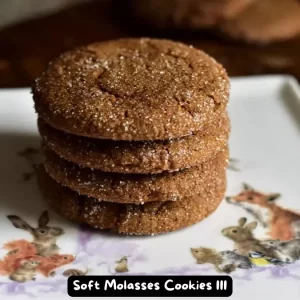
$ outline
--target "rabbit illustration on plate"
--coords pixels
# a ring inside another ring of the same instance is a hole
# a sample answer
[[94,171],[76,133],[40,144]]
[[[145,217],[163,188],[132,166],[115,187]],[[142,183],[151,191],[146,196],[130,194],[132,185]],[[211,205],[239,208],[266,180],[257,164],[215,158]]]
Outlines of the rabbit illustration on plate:
[[247,218],[239,218],[238,225],[225,228],[221,231],[223,235],[234,242],[234,246],[238,254],[249,256],[252,263],[259,266],[262,265],[273,264],[280,265],[284,265],[285,262],[282,261],[275,250],[264,246],[261,241],[255,238],[253,232],[257,225],[257,221],[252,222],[247,224]]
[[49,216],[48,211],[44,211],[40,216],[38,220],[38,227],[33,227],[21,218],[15,215],[8,215],[7,217],[16,228],[22,229],[28,231],[32,235],[33,239],[32,243],[36,248],[37,252],[35,253],[38,255],[45,256],[54,255],[59,253],[59,248],[56,243],[58,237],[62,236],[64,234],[64,230],[59,227],[54,227],[48,226],[49,220]]
[[44,277],[55,276],[55,269],[72,262],[75,260],[75,256],[68,254],[58,254],[50,256],[29,255],[24,257],[20,257],[17,253],[6,255],[0,262],[0,274],[9,276],[10,279],[15,281],[22,282],[34,280],[36,272],[41,273]]
[[206,264],[206,263],[214,265],[216,271],[222,273],[230,273],[234,271],[238,268],[243,269],[248,269],[252,268],[252,264],[247,256],[240,255],[234,251],[223,251],[219,252],[213,249],[204,247],[198,248],[191,248],[191,253],[196,260],[197,264]]
[[9,241],[3,245],[3,249],[8,251],[6,255],[0,260],[0,275],[7,275],[12,280],[19,282],[24,282],[35,279],[36,271],[46,277],[53,276],[55,275],[55,269],[67,264],[71,263],[75,260],[75,256],[70,254],[59,254],[60,249],[57,244],[57,239],[64,234],[63,228],[57,227],[49,226],[49,215],[47,211],[44,211],[39,218],[37,227],[33,227],[17,215],[8,215],[7,217],[16,228],[22,229],[27,231],[32,235],[33,239],[31,242],[24,239]]
[[20,282],[24,282],[32,280],[35,280],[36,270],[36,269],[39,265],[39,262],[33,259],[23,259],[21,260],[20,261],[18,266],[16,266],[16,267],[9,276],[10,279],[14,281]]
[[235,249],[237,249],[238,253],[242,255],[247,255],[251,252],[259,252],[269,256],[273,257],[275,256],[275,252],[262,246],[259,240],[255,238],[253,234],[253,230],[258,226],[256,221],[246,224],[248,219],[244,218],[240,218],[237,225],[224,228],[221,232],[224,236],[228,238],[234,242]]

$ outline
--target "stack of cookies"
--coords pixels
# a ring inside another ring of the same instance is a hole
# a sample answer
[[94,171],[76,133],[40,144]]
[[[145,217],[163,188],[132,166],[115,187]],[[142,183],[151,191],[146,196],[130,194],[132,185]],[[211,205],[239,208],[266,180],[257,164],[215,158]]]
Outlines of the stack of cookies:
[[126,234],[150,235],[177,230],[199,222],[216,210],[224,196],[226,185],[226,169],[228,162],[228,140],[230,132],[230,122],[226,111],[229,95],[229,79],[223,67],[205,53],[190,46],[167,40],[141,38],[137,39],[125,39],[96,43],[67,52],[49,64],[48,68],[35,82],[32,92],[38,119],[38,126],[42,139],[44,162],[38,173],[38,184],[45,199],[54,210],[74,222]]

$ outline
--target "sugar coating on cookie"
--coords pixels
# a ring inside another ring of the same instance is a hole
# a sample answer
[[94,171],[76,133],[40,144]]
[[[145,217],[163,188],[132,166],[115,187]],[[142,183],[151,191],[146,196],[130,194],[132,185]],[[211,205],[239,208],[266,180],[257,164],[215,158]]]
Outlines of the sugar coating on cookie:
[[218,208],[224,196],[226,188],[226,179],[225,170],[207,184],[206,188],[200,195],[196,195],[174,202],[170,201],[166,202],[151,202],[143,205],[127,204],[121,204],[105,202],[79,195],[68,188],[61,186],[50,177],[41,165],[38,171],[37,182],[43,196],[48,203],[56,212],[75,223],[88,225],[95,228],[112,231],[123,234],[132,235],[149,235],[165,233],[185,228],[197,223],[206,218]]
[[160,140],[187,136],[202,129],[210,121],[223,113],[227,106],[230,86],[228,76],[224,68],[211,57],[202,51],[190,46],[175,41],[144,38],[136,39],[122,39],[93,44],[66,52],[52,62],[41,76],[35,82],[32,89],[36,112],[48,123],[55,128],[72,134],[94,138],[118,140]]
[[228,147],[224,148],[214,157],[198,166],[176,172],[166,172],[151,175],[145,174],[125,174],[109,173],[80,167],[59,157],[59,156],[45,146],[44,149],[45,160],[44,162],[45,168],[49,175],[59,183],[83,195],[106,201],[121,203],[139,203],[141,204],[152,201],[167,201],[169,200],[178,201],[182,198],[201,193],[206,186],[207,182],[217,178],[219,174],[225,170],[228,164]]
[[138,142],[116,141],[96,139],[71,135],[53,128],[41,119],[38,120],[38,128],[44,142],[50,149],[63,158],[84,167],[102,170],[104,172],[149,174],[160,173],[164,171],[174,171],[198,165],[206,161],[215,155],[226,146],[230,132],[230,121],[227,113],[215,120],[201,131],[193,134],[187,137],[163,141],[148,141]]

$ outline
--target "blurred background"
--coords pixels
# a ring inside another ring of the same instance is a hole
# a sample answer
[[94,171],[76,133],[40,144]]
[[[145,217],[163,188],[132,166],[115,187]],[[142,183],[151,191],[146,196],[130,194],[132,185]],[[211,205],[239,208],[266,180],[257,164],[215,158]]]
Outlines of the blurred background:
[[300,0],[0,0],[0,88],[30,86],[35,78],[44,70],[48,62],[64,51],[82,45],[93,42],[124,37],[131,37],[142,36],[172,39],[186,43],[202,49],[214,57],[225,66],[230,76],[273,74],[289,74],[295,76],[300,82]]

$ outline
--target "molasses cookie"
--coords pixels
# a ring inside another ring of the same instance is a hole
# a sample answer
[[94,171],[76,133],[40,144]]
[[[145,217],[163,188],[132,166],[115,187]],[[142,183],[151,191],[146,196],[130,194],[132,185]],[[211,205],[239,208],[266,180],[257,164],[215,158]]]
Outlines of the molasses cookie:
[[228,163],[228,150],[226,147],[214,157],[198,166],[176,172],[165,172],[158,174],[151,175],[141,174],[128,174],[108,173],[97,170],[93,170],[86,168],[81,168],[77,165],[63,159],[46,147],[44,147],[45,163],[44,161],[45,168],[50,176],[62,185],[66,186],[82,195],[84,195],[105,201],[121,203],[141,203],[153,201],[161,201],[176,200],[193,195],[201,193],[214,178],[218,178],[219,174],[223,172]]
[[213,27],[223,20],[232,19],[245,9],[249,4],[258,0],[178,0],[131,0],[131,11],[134,17],[139,20],[139,22],[155,28],[172,29],[198,29],[206,27]]
[[173,171],[198,165],[213,157],[222,149],[227,145],[230,129],[230,122],[227,113],[219,119],[215,120],[201,131],[193,134],[187,137],[163,141],[150,141],[138,142],[116,141],[95,139],[71,135],[53,128],[41,119],[38,120],[38,128],[44,142],[50,149],[63,158],[84,167],[102,170],[103,172],[126,173],[159,173],[165,171]]
[[214,212],[218,207],[223,199],[226,188],[226,178],[224,170],[216,177],[210,180],[205,189],[200,195],[193,195],[180,201],[154,202],[147,203],[143,205],[110,203],[97,200],[80,195],[66,187],[62,187],[49,176],[41,165],[37,178],[40,190],[43,196],[50,206],[58,213],[73,222],[80,224],[86,224],[92,227],[112,231],[123,234],[150,235],[169,232],[181,229],[192,225],[199,222]]
[[161,140],[187,136],[196,131],[202,130],[205,125],[222,114],[227,106],[229,94],[229,79],[224,68],[208,55],[200,50],[180,43],[167,40],[141,38],[139,39],[122,39],[93,44],[73,50],[63,54],[52,62],[44,73],[36,81],[32,90],[36,111],[42,119],[55,128],[72,134],[95,138],[118,140]]
[[223,32],[233,38],[255,43],[265,43],[289,39],[294,37],[300,34],[300,0],[260,0],[254,2],[245,10],[235,18],[222,24],[221,28]]

